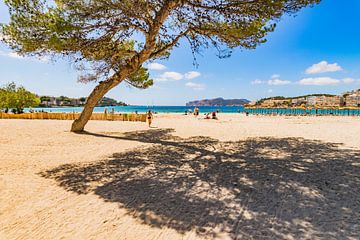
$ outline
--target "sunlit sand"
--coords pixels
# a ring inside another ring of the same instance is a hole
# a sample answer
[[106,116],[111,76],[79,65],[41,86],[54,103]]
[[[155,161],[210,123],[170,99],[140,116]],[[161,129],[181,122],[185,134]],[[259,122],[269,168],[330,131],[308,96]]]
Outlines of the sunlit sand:
[[206,120],[184,115],[164,114],[155,117],[153,129],[140,122],[110,122],[92,121],[87,125],[87,134],[76,134],[68,132],[72,121],[44,120],[0,120],[0,239],[217,239],[251,238],[282,239],[356,239],[359,233],[360,205],[360,126],[358,117],[284,117],[229,115],[219,114],[219,120]]

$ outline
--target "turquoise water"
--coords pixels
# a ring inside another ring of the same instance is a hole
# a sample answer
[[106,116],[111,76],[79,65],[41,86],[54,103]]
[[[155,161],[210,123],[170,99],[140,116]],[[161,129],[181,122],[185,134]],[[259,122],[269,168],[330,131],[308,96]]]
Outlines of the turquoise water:
[[[244,109],[244,107],[225,106],[217,107],[203,106],[205,107],[199,107],[201,113],[206,113],[216,111],[223,113],[241,113],[248,112],[251,114],[260,114],[299,115],[355,115],[360,116],[360,109],[354,110],[325,109],[267,109],[263,108],[251,109]],[[96,107],[93,112],[104,112],[105,108],[110,112],[111,112],[113,108],[115,113],[133,113],[137,111],[139,113],[144,113],[150,110],[154,112],[161,113],[185,113],[185,111],[191,110],[195,109],[193,107],[181,106],[115,106],[110,106],[108,107]],[[67,113],[72,112],[80,112],[84,109],[81,107],[63,107],[61,108],[32,108],[36,111],[57,112]],[[29,108],[24,111],[28,112]]]
[[[185,111],[192,110],[194,109],[194,107],[180,106],[123,106],[111,106],[107,107],[95,107],[94,112],[99,112],[103,113],[106,108],[109,113],[114,109],[115,113],[133,113],[137,111],[139,113],[144,113],[150,110],[154,112],[161,113],[185,113]],[[207,107],[199,107],[201,113],[205,113],[209,112],[218,111],[225,113],[232,113],[243,112],[245,108],[241,107],[226,106],[218,107]],[[80,112],[84,109],[81,107],[63,107],[61,108],[32,108],[36,111],[55,112],[69,113],[70,112]],[[25,109],[26,113],[30,109]]]

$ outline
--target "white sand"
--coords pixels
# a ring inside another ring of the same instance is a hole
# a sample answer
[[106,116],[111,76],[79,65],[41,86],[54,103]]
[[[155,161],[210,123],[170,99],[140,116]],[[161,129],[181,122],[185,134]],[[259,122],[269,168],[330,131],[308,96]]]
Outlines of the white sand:
[[69,133],[71,121],[31,120],[0,120],[0,239],[202,239],[358,239],[360,233],[360,117],[285,117],[247,116],[232,114],[219,116],[220,121],[197,119],[192,116],[164,114],[156,116],[153,128],[149,129],[145,123],[91,121],[86,128],[90,134],[82,135]]

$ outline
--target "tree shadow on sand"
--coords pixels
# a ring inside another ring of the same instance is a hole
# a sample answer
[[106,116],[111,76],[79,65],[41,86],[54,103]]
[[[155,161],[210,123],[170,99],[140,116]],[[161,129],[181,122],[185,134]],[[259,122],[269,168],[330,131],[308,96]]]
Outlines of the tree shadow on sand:
[[95,193],[106,201],[119,203],[120,207],[127,209],[132,216],[153,227],[168,227],[183,233],[193,230],[203,237],[215,238],[219,232],[226,233],[234,239],[312,239],[316,238],[339,239],[358,239],[360,231],[360,151],[340,148],[338,144],[294,138],[259,138],[233,142],[223,142],[207,137],[194,137],[185,139],[173,136],[172,129],[158,129],[154,130],[131,132],[120,135],[115,133],[99,134],[87,133],[94,136],[153,143],[150,147],[138,148],[127,152],[115,153],[110,159],[86,164],[63,165],[54,169],[40,173],[43,177],[55,179],[63,189],[81,194]]

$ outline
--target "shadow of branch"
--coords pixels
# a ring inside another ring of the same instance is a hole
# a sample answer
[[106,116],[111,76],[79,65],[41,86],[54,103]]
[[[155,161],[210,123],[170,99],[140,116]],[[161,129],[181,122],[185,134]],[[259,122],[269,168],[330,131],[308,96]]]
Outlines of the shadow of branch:
[[120,207],[126,208],[131,215],[142,220],[144,224],[159,228],[166,227],[172,228],[181,233],[193,230],[202,236],[215,237],[218,232],[228,233],[232,238],[268,238],[287,239],[291,237],[296,239],[329,238],[339,239],[348,238],[356,238],[360,232],[359,222],[360,216],[360,151],[339,148],[338,144],[294,138],[260,138],[234,142],[223,142],[207,137],[180,138],[172,135],[174,129],[158,129],[154,130],[132,132],[119,135],[115,133],[98,134],[94,133],[85,133],[91,136],[152,143],[150,147],[136,149],[126,152],[116,153],[109,159],[93,163],[64,165],[39,174],[43,177],[56,180],[64,189],[81,194],[95,193],[106,201],[119,203]]

